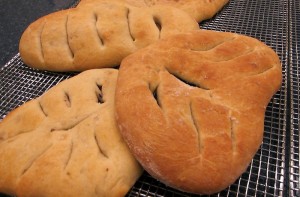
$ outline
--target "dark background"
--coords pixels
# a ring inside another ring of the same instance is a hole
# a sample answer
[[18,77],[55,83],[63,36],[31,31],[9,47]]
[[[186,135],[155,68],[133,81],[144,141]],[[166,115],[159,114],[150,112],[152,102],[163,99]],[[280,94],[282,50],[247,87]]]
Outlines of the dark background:
[[19,40],[23,32],[29,24],[36,20],[42,16],[58,10],[65,9],[75,4],[79,0],[0,0],[0,67],[4,66],[7,62],[19,52],[18,49]]

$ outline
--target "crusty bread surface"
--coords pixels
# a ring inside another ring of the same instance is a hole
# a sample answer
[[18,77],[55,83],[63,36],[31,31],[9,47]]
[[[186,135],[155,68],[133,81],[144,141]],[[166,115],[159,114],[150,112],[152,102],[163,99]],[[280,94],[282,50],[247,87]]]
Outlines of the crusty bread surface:
[[118,71],[113,69],[98,69],[84,72],[70,79],[64,81],[49,90],[41,96],[26,103],[9,113],[0,123],[0,192],[20,197],[28,196],[42,196],[47,197],[62,196],[99,197],[124,196],[142,173],[142,169],[130,152],[122,138],[117,127],[114,116],[114,95]]
[[264,127],[264,116],[266,108],[271,98],[279,88],[281,83],[281,64],[277,54],[263,43],[253,38],[237,34],[202,30],[176,35],[160,41],[129,56],[123,60],[120,68],[116,92],[116,117],[121,133],[135,156],[144,168],[154,177],[168,185],[183,191],[200,194],[209,194],[221,191],[234,182],[246,169],[262,142]]
[[163,6],[144,7],[140,8],[124,4],[105,2],[98,2],[88,5],[55,12],[41,18],[29,25],[22,35],[19,45],[20,56],[27,66],[43,70],[58,71],[82,71],[90,69],[119,66],[122,59],[135,51],[170,35],[187,31],[199,29],[199,24],[185,12],[173,7]]
[[81,0],[78,6],[84,6],[86,5],[93,4],[96,2],[116,2],[127,3],[134,6],[141,7],[150,7],[156,5],[165,5],[175,7],[184,11],[190,15],[192,17],[198,22],[202,22],[204,20],[212,18],[215,14],[223,8],[229,1],[230,0]]

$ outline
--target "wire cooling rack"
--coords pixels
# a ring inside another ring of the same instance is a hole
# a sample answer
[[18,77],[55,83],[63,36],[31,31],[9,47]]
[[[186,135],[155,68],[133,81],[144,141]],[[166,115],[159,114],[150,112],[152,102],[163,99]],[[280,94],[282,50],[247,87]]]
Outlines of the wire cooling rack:
[[290,80],[290,89],[291,95],[289,108],[291,108],[290,124],[291,129],[290,138],[290,144],[289,151],[290,155],[288,164],[289,166],[289,179],[288,177],[289,185],[289,190],[288,192],[290,196],[300,196],[300,185],[299,169],[300,165],[299,160],[299,154],[300,150],[299,145],[300,137],[299,133],[300,127],[299,123],[300,121],[300,78],[299,80],[300,74],[300,19],[299,15],[300,11],[300,2],[296,0],[290,2],[289,29],[289,54],[290,66],[289,70]]
[[[227,5],[212,19],[200,24],[202,29],[208,29],[220,31],[233,32],[242,34],[257,38],[275,50],[282,61],[283,79],[281,89],[276,93],[266,109],[264,135],[263,142],[259,150],[251,162],[246,172],[242,174],[236,182],[220,193],[210,196],[300,196],[299,191],[299,129],[300,82],[299,78],[300,70],[300,3],[295,0],[257,0],[253,1],[247,0],[230,0],[229,4]],[[74,73],[60,73],[40,71],[30,68],[23,64],[19,56],[17,54],[13,59],[4,66],[0,71],[0,119],[2,119],[13,109],[19,106],[30,99],[38,97],[50,88],[61,81],[74,75]],[[156,196],[167,197],[183,196],[188,197],[199,196],[178,191],[163,184],[153,178],[145,172],[129,192],[127,196],[131,197],[142,196]]]

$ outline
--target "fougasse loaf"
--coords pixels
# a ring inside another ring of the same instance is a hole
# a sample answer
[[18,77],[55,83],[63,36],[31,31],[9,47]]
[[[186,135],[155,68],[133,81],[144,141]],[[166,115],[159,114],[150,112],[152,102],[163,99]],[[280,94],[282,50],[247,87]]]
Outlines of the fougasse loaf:
[[133,54],[124,59],[120,67],[116,93],[116,117],[121,133],[135,156],[144,168],[155,178],[170,186],[183,191],[199,194],[210,194],[221,191],[236,181],[241,174],[245,171],[261,144],[264,131],[264,117],[267,105],[272,97],[280,88],[282,76],[281,64],[277,54],[269,47],[257,39],[238,34],[205,30],[199,30],[187,33],[179,34],[160,41]]
[[47,91],[41,96],[25,103],[8,114],[0,123],[0,192],[13,196],[26,197],[38,196],[51,197],[57,196],[100,197],[109,196],[116,197],[125,196],[141,174],[143,170],[131,153],[121,136],[117,127],[114,114],[114,96],[118,72],[114,69],[96,69],[83,72],[76,76],[61,82]]
[[115,67],[119,65],[123,58],[139,49],[149,45],[160,39],[182,32],[199,29],[198,23],[184,11],[168,6],[136,7],[124,4],[105,2],[96,3],[60,11],[48,15],[41,18],[29,25],[22,35],[20,40],[19,47],[20,55],[25,64],[36,69],[54,71],[82,71],[95,68]]

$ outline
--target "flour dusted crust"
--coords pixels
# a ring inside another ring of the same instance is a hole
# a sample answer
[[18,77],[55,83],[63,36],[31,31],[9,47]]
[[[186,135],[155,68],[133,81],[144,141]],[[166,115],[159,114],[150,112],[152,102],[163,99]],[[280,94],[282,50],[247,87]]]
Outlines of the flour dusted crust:
[[124,59],[120,67],[119,75],[116,92],[116,116],[121,133],[128,144],[132,152],[145,169],[154,177],[167,184],[180,190],[194,193],[209,194],[217,192],[229,186],[243,173],[261,144],[264,128],[264,115],[266,107],[271,98],[279,88],[281,83],[281,65],[278,57],[274,51],[259,41],[253,38],[232,33],[217,32],[205,30],[200,30],[189,33],[177,35],[158,42],[131,55]]
[[21,58],[27,65],[38,69],[54,71],[81,71],[94,68],[113,67],[118,66],[123,58],[137,50],[146,46],[158,40],[180,32],[199,29],[198,23],[187,14],[180,10],[172,7],[164,6],[157,6],[140,8],[124,4],[105,2],[100,2],[89,5],[60,11],[47,15],[30,24],[21,37],[19,47]]
[[78,6],[84,6],[86,5],[93,4],[96,2],[105,2],[103,1],[112,2],[120,2],[127,3],[134,6],[141,7],[150,7],[156,5],[163,5],[172,6],[182,10],[189,14],[192,17],[197,21],[200,22],[207,19],[211,18],[226,5],[229,1],[230,0],[81,0]]
[[114,116],[114,95],[118,71],[113,69],[103,69],[86,71],[57,85],[38,98],[28,102],[11,112],[0,124],[0,192],[16,196],[42,196],[46,197],[61,196],[99,197],[124,196],[142,173],[142,169],[131,154],[127,146],[124,142],[117,128]]

